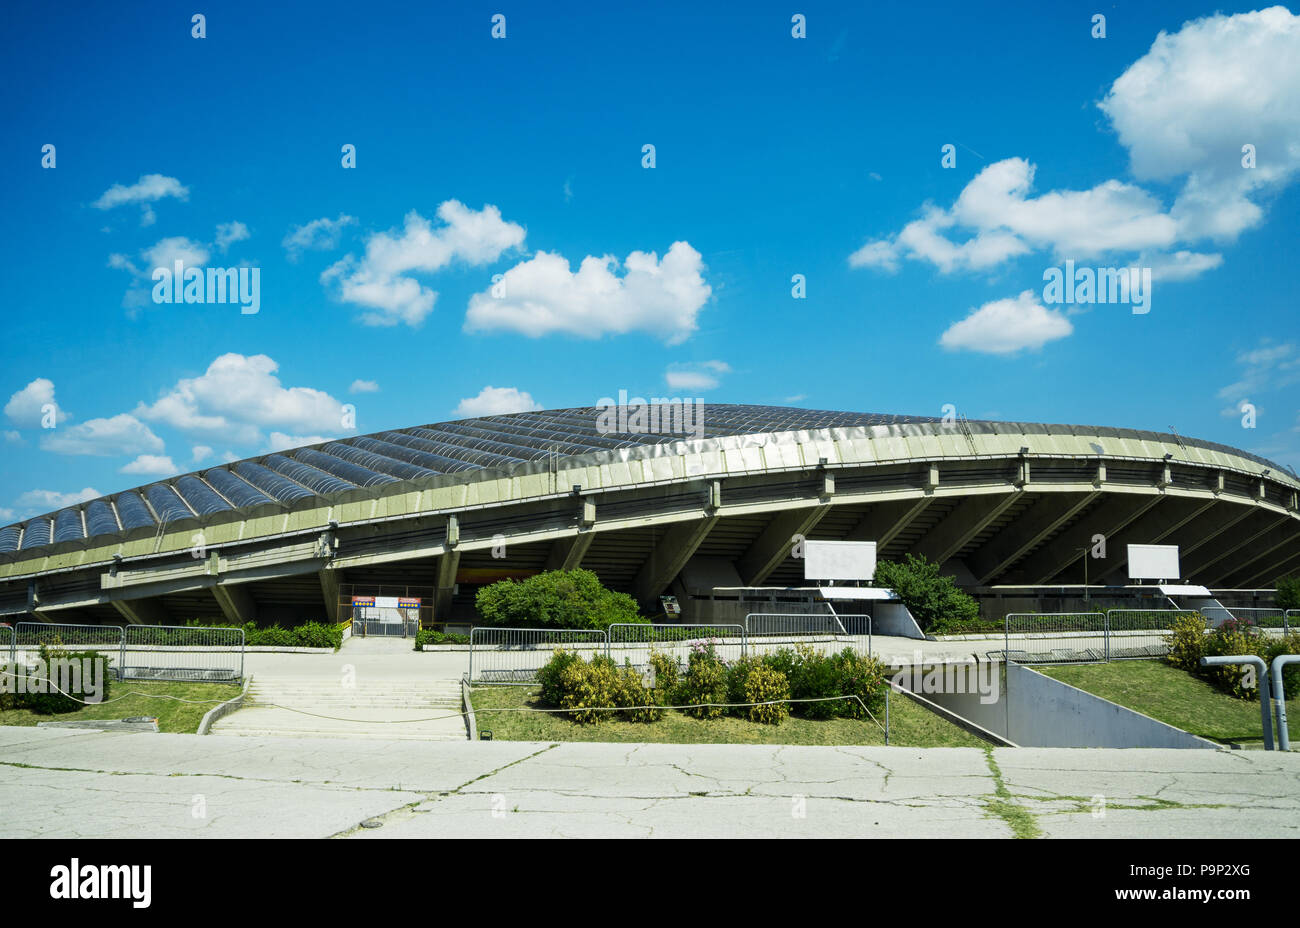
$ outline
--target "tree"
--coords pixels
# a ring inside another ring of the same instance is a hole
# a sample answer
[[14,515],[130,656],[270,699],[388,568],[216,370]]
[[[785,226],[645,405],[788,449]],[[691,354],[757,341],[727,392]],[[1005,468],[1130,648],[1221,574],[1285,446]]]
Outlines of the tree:
[[1276,582],[1276,597],[1278,607],[1285,610],[1292,609],[1300,609],[1300,574],[1279,578]]
[[939,565],[922,556],[908,554],[902,562],[879,561],[876,568],[875,580],[879,585],[893,590],[912,614],[923,632],[928,632],[932,629],[976,620],[979,616],[978,602],[957,587],[952,576],[941,576]]
[[629,595],[608,590],[600,582],[596,574],[587,570],[577,569],[570,571],[547,571],[519,581],[507,579],[483,587],[476,595],[476,606],[484,624],[511,627],[533,627],[602,629],[613,623],[643,622],[635,600]]

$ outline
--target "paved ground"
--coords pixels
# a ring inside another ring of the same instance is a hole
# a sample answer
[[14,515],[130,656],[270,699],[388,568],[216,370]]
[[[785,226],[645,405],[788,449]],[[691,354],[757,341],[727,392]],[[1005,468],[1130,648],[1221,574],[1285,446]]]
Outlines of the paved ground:
[[[1000,749],[989,753],[965,749],[430,742],[258,737],[229,738],[0,727],[0,837],[279,836],[419,837],[546,836],[688,837],[707,836],[1009,837],[1018,828],[1051,836],[1300,836],[1300,755],[1224,751]],[[359,827],[372,818],[382,827]]]
[[468,655],[415,653],[411,641],[395,638],[349,639],[338,653],[248,653],[245,664],[254,677],[244,707],[216,722],[212,735],[268,735],[290,737],[333,737],[436,740],[466,740],[468,731],[462,719],[454,716],[462,710],[460,680]]

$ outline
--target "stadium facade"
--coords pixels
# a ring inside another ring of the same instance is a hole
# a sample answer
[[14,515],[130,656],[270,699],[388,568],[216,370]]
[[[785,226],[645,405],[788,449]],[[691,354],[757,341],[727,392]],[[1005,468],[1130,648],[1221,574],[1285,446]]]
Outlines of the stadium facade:
[[[691,411],[657,408],[653,420],[591,407],[490,416],[375,433],[227,464],[121,492],[0,529],[0,621],[179,623],[195,619],[290,622],[345,618],[354,594],[419,597],[425,622],[472,620],[474,592],[484,583],[558,567],[592,569],[608,586],[629,592],[654,612],[661,594],[677,594],[687,618],[716,620],[784,601],[782,591],[802,584],[797,538],[876,541],[881,559],[917,552],[942,563],[967,588],[988,600],[1080,584],[1124,586],[1126,543],[1179,544],[1185,581],[1220,590],[1272,586],[1277,577],[1300,568],[1300,481],[1280,465],[1225,445],[1161,433],[1114,428],[956,420],[738,405],[711,405]],[[1105,538],[1106,558],[1087,553]]]

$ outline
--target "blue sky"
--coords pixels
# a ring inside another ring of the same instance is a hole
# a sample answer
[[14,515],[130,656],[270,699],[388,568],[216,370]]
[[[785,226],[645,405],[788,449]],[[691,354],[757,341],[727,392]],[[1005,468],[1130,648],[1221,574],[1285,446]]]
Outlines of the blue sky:
[[[193,38],[189,7],[9,4],[1,35],[4,205],[0,227],[9,293],[0,350],[0,522],[50,511],[70,502],[294,444],[493,411],[587,405],[618,393],[934,416],[950,404],[967,417],[1153,428],[1217,440],[1300,467],[1300,361],[1294,304],[1300,190],[1300,21],[1285,9],[1195,4],[1040,4],[748,5],[742,14],[698,5],[458,4],[451,8],[372,4],[205,5],[205,38]],[[1069,259],[1079,266],[1152,268],[1150,308],[1045,304],[1043,272]],[[188,267],[259,269],[260,306],[153,302],[151,271],[180,257]],[[806,39],[792,36],[794,13],[806,16]],[[505,14],[505,38],[491,37],[494,13]],[[806,298],[791,297],[794,274],[805,275]],[[344,144],[356,146],[356,168],[342,167]],[[1093,38],[1093,14],[1105,15],[1105,38]],[[1243,166],[1242,145],[1255,145],[1255,167]],[[44,145],[55,145],[55,167],[42,167]],[[655,167],[643,167],[643,145],[655,145]]]

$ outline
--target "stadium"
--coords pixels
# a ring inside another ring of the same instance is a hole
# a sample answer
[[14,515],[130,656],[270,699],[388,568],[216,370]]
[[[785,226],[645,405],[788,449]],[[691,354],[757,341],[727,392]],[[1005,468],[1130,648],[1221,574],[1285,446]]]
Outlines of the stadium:
[[875,541],[882,560],[916,552],[942,564],[991,619],[1021,608],[1067,611],[1083,596],[1126,604],[1160,598],[1160,588],[1129,581],[1124,563],[1127,543],[1179,545],[1183,576],[1161,579],[1200,585],[1241,606],[1259,603],[1278,577],[1300,568],[1300,480],[1280,465],[1223,444],[1134,429],[947,419],[740,405],[700,405],[691,430],[680,410],[661,408],[644,418],[591,407],[495,415],[386,431],[255,457],[127,490],[0,529],[0,620],[100,624],[182,624],[193,620],[272,623],[348,619],[354,597],[393,596],[417,600],[421,624],[471,624],[476,590],[486,583],[556,568],[590,568],[608,586],[634,595],[648,615],[661,613],[661,596],[675,596],[686,620],[732,621],[749,611],[796,611],[806,606],[798,540]]

